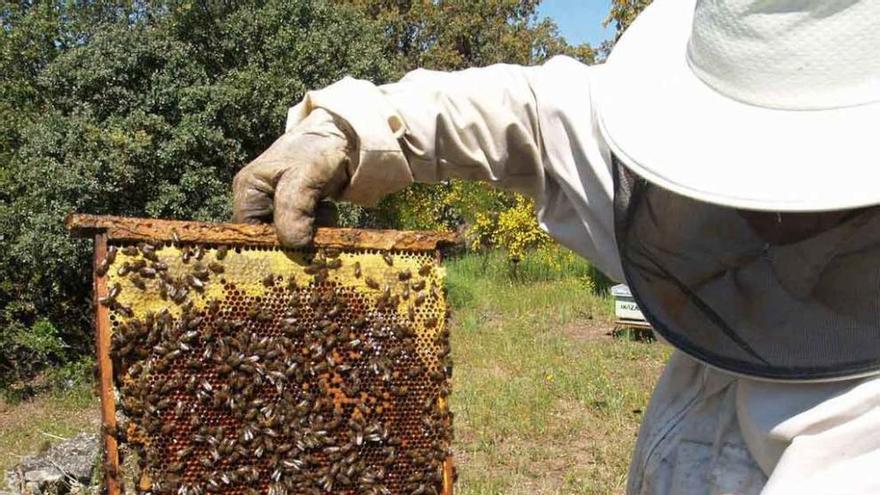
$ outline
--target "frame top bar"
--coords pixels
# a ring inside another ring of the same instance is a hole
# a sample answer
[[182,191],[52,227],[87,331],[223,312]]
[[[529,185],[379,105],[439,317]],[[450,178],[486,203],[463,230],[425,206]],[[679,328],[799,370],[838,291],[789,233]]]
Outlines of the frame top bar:
[[[71,213],[65,220],[65,226],[77,237],[88,237],[100,233],[107,234],[108,240],[141,241],[171,241],[234,245],[254,245],[272,247],[281,247],[273,225],[267,224],[207,223],[203,222],[92,215]],[[332,247],[337,248],[418,251],[431,251],[454,244],[459,240],[455,233],[431,231],[406,231],[318,227],[311,247]]]

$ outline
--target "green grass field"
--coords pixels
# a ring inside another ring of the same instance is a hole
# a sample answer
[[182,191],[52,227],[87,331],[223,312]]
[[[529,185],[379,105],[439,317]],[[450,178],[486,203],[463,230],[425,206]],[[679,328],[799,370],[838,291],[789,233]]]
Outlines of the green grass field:
[[[451,334],[455,366],[451,406],[455,414],[455,453],[459,476],[456,492],[463,495],[518,494],[622,494],[630,451],[652,387],[669,351],[660,345],[611,337],[611,300],[594,294],[588,281],[592,271],[586,263],[568,258],[551,263],[526,257],[513,275],[504,259],[498,254],[486,257],[469,256],[447,262],[450,304],[453,309]],[[98,427],[98,403],[87,383],[65,391],[49,392],[22,403],[0,403],[0,470],[13,466],[21,457],[63,437]]]

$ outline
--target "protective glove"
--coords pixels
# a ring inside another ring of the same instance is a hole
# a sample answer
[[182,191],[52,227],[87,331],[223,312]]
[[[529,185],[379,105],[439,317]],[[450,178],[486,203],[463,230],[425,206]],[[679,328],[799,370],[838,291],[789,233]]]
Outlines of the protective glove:
[[318,202],[322,199],[338,197],[348,183],[354,164],[352,158],[356,141],[350,128],[344,121],[325,110],[317,108],[295,127],[280,137],[264,152],[236,174],[233,185],[234,199],[234,221],[238,223],[259,223],[273,221],[280,241],[284,246],[297,247],[307,244],[312,239]]

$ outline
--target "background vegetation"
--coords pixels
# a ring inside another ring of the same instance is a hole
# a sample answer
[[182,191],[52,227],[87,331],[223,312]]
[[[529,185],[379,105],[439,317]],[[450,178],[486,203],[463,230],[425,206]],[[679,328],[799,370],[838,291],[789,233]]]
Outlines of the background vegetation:
[[[0,274],[0,391],[29,384],[37,375],[63,381],[88,365],[82,358],[91,354],[89,242],[72,240],[62,226],[68,211],[222,221],[230,216],[230,182],[235,172],[260,152],[283,130],[286,111],[307,89],[322,87],[346,75],[385,83],[416,67],[452,69],[503,62],[533,64],[563,52],[590,63],[598,56],[589,46],[569,46],[550,20],[536,20],[537,0],[506,0],[425,2],[400,0],[257,0],[240,1],[174,0],[152,1],[61,0],[45,1],[20,0],[0,4]],[[342,206],[342,221],[351,225],[405,228],[441,228],[468,231],[471,249],[504,248],[512,260],[519,260],[527,250],[555,250],[547,235],[537,229],[528,199],[475,184],[450,182],[433,186],[418,185],[388,199],[375,209]],[[616,1],[608,20],[622,29],[644,2]]]

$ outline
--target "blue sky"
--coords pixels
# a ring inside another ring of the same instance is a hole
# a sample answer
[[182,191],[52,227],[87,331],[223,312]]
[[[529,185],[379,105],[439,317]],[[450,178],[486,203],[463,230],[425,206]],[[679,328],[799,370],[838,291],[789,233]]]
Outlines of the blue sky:
[[562,35],[572,44],[587,42],[596,47],[603,41],[610,38],[613,34],[613,27],[603,28],[602,23],[610,8],[610,0],[543,0],[538,9],[540,15],[552,18],[557,24]]

